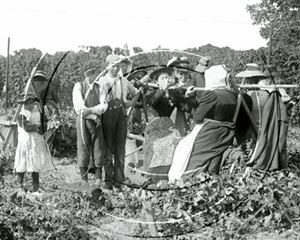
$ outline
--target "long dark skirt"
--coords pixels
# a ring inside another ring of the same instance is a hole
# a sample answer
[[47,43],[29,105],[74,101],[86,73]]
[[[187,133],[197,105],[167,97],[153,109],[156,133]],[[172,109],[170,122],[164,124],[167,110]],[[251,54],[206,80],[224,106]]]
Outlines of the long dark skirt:
[[[218,174],[220,170],[220,165],[222,160],[223,154],[228,148],[232,144],[235,133],[235,128],[233,123],[219,122],[209,122],[205,124],[199,132],[195,140],[194,144],[185,172],[191,172],[183,174],[182,178],[193,177],[198,175],[201,171],[207,172],[213,174]],[[150,173],[154,174],[151,176],[152,180],[168,180],[168,173],[170,169],[169,165],[163,165],[148,169]]]
[[184,174],[183,177],[190,177],[197,176],[201,171],[205,171],[214,174],[218,174],[220,170],[220,166],[222,159],[223,154],[228,148],[232,143],[235,133],[235,128],[233,123],[223,122],[209,122],[200,130],[195,140],[194,144],[187,167],[185,171],[192,171]]

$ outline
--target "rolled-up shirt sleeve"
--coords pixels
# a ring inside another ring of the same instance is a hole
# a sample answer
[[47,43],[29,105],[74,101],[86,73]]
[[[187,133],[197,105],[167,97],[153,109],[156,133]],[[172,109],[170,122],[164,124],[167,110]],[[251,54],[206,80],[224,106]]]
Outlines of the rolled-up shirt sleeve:
[[108,106],[106,99],[106,96],[105,89],[99,85],[99,102],[101,103],[91,108],[92,113],[98,115],[102,115],[106,110]]
[[84,105],[84,101],[81,94],[81,89],[79,81],[78,83],[76,83],[73,89],[72,98],[73,96],[73,103],[75,111],[78,115],[81,113],[82,109],[87,108]]
[[[90,108],[92,113],[92,114],[89,115],[84,117],[86,119],[91,119],[96,120],[94,119],[98,116],[95,115],[101,115],[105,112],[107,108],[106,95],[104,90],[98,84],[99,88],[99,100],[100,104]],[[80,83],[76,83],[73,90],[73,103],[75,111],[78,115],[80,115],[82,110],[87,108],[84,103],[84,99],[82,97]]]
[[135,96],[139,92],[138,89],[137,89],[127,80],[126,79],[128,91],[131,96]]

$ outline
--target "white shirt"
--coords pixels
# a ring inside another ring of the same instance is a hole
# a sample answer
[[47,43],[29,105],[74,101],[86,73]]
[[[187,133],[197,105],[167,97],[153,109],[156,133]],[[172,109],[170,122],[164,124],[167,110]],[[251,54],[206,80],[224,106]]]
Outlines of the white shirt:
[[[99,81],[100,89],[103,89],[105,93],[106,97],[106,101],[108,102],[111,100],[109,95],[111,95],[115,98],[122,99],[125,103],[128,102],[127,98],[127,95],[134,96],[138,93],[138,90],[125,78],[119,75],[119,74],[115,77],[110,77],[107,73],[105,76],[100,78]],[[111,91],[110,92],[110,93],[107,92]]]
[[[102,115],[106,110],[107,108],[106,95],[103,89],[104,88],[99,88],[99,100],[100,104],[90,108],[92,113],[84,118],[89,119],[94,119],[98,116]],[[73,102],[74,108],[77,114],[80,115],[82,110],[87,108],[84,104],[84,99],[82,98],[81,87],[81,83],[79,82],[77,82],[74,87],[73,90]],[[93,85],[95,84],[99,85],[95,82],[94,82],[91,84],[87,83],[89,87],[88,92],[92,89]]]

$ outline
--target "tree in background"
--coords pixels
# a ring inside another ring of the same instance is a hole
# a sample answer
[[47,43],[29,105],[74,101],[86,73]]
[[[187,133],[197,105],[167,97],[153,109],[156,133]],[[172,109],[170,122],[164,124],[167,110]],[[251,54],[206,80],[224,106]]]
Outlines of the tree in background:
[[125,44],[123,48],[123,51],[125,56],[129,56],[130,55],[130,51],[127,44]]
[[283,83],[289,83],[300,82],[300,26],[300,0],[262,0],[261,2],[253,5],[247,5],[247,10],[250,14],[254,25],[261,25],[260,34],[264,39],[268,39],[270,34],[271,28],[273,25],[272,44],[272,54],[271,63],[277,66],[278,73]]
[[119,47],[115,47],[114,52],[114,54],[126,56],[125,55],[124,49],[122,49]]
[[134,54],[141,52],[145,51],[140,47],[133,47]]

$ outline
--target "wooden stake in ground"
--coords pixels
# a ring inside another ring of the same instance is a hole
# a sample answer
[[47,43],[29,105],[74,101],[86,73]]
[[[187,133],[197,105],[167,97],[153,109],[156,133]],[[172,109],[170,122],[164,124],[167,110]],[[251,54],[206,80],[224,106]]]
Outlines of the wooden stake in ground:
[[8,43],[7,56],[7,60],[6,67],[7,65],[6,73],[6,77],[5,92],[5,112],[7,115],[8,102],[7,98],[8,88],[9,90],[8,86],[9,70],[9,53],[10,49],[9,51],[10,47],[10,38],[8,38]]

